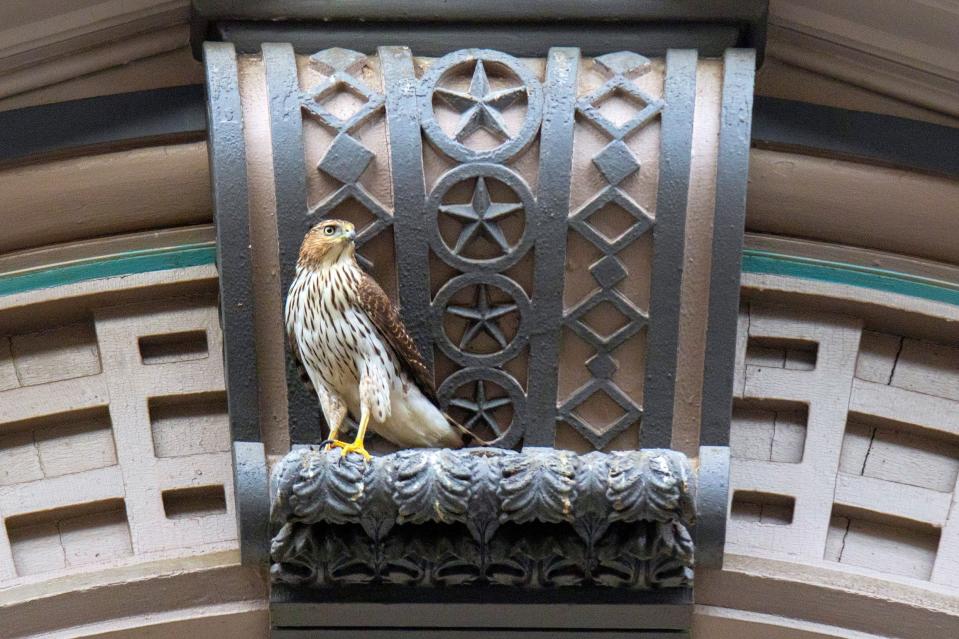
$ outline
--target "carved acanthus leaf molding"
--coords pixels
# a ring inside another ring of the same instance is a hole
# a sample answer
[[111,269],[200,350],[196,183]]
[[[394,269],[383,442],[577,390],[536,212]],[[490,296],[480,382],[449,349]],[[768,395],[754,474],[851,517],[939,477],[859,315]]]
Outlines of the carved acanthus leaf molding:
[[691,586],[693,571],[693,544],[689,529],[695,518],[693,478],[687,458],[679,452],[658,449],[581,455],[552,449],[529,449],[522,453],[499,449],[437,450],[405,450],[363,463],[357,455],[342,460],[339,453],[304,448],[290,452],[274,472],[273,523],[277,531],[271,547],[274,581],[315,587],[341,583],[386,583],[435,586],[474,583],[489,583],[531,587],[591,584],[636,588]]

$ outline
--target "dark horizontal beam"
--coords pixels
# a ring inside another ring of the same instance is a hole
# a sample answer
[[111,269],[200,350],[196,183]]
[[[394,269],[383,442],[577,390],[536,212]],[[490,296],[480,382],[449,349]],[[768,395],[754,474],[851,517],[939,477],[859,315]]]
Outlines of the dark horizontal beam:
[[206,120],[203,85],[183,86],[109,95],[0,112],[0,165],[96,151],[201,139],[206,137]]
[[[192,85],[119,94],[0,112],[0,166],[103,149],[125,148],[207,137],[203,85]],[[959,129],[899,117],[855,111],[761,96],[755,96],[751,144],[757,147],[783,149],[802,153],[846,158],[959,178]]]
[[[663,55],[663,34],[669,34],[673,48],[688,47],[699,49],[702,55],[721,55],[721,50],[711,53],[720,33],[733,35],[734,46],[756,48],[760,62],[765,45],[768,0],[576,0],[353,0],[346,2],[307,0],[193,0],[191,39],[195,55],[199,58],[202,41],[219,38],[228,30],[236,35],[242,22],[243,40],[252,40],[251,31],[263,33],[262,43],[287,28],[311,31],[340,40],[351,33],[365,37],[366,46],[406,44],[423,55],[442,55],[454,48],[482,46],[517,55],[544,55],[549,46],[578,46],[584,53],[617,51],[616,42],[632,39],[630,49],[648,55]],[[693,33],[710,34],[707,39],[690,42]],[[308,48],[319,48],[315,42],[308,44],[304,35],[296,37]],[[404,33],[406,40],[390,39],[393,33]],[[290,37],[275,41],[294,42]]]
[[216,24],[208,35],[211,39],[232,42],[240,53],[258,53],[263,42],[290,42],[297,53],[312,53],[320,49],[339,46],[373,54],[378,46],[408,46],[416,55],[440,56],[461,48],[490,48],[521,57],[542,57],[553,46],[578,46],[584,55],[599,55],[610,51],[632,50],[650,57],[663,57],[667,48],[696,48],[705,56],[721,56],[726,48],[751,46],[737,25],[714,23],[666,23],[594,22],[578,23],[549,21],[520,23],[471,23],[349,22],[341,23],[224,21]]
[[959,129],[920,121],[886,115],[849,110],[756,95],[752,128],[752,144],[757,147],[776,148],[809,154],[824,155],[911,169],[959,178]]
[[451,0],[351,0],[347,3],[312,0],[193,0],[194,13],[207,19],[278,20],[300,21],[305,20],[330,21],[354,20],[375,21],[469,21],[474,22],[497,21],[589,20],[604,21],[713,21],[746,22],[765,19],[767,0],[636,0]]

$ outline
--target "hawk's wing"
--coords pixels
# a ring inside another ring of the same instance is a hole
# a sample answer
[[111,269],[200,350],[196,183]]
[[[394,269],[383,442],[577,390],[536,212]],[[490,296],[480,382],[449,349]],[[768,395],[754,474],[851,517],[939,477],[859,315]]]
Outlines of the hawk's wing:
[[358,288],[358,306],[365,312],[381,335],[393,349],[401,365],[411,376],[413,380],[424,394],[435,403],[437,402],[433,383],[429,370],[390,299],[373,278],[367,274],[362,275]]
[[306,388],[311,392],[315,392],[314,386],[301,357],[293,331],[288,329],[287,334],[287,339],[289,346],[293,365],[297,372],[299,378]]

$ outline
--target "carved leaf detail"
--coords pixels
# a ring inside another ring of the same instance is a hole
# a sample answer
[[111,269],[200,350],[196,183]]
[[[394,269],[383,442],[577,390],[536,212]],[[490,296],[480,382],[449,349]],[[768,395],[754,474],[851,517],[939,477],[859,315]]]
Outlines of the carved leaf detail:
[[613,453],[610,465],[607,496],[612,503],[614,511],[610,518],[615,521],[626,521],[651,520],[665,522],[682,515],[682,506],[680,498],[681,486],[681,478],[677,477],[670,460],[663,451],[641,451],[643,452]]
[[474,466],[475,474],[472,480],[473,486],[469,507],[469,518],[467,524],[473,537],[484,544],[488,542],[499,527],[500,501],[498,491],[502,474],[502,466],[510,456],[515,456],[516,452],[491,448],[482,450],[476,454],[479,458]]
[[359,521],[367,535],[375,542],[384,538],[396,523],[397,515],[397,507],[392,494],[395,475],[395,461],[391,458],[383,458],[377,463],[373,463],[368,466],[364,477],[365,481],[365,489],[361,499]]
[[279,529],[271,545],[272,580],[303,586],[374,583],[441,586],[472,583],[503,584],[526,587],[559,587],[585,583],[632,588],[685,587],[693,580],[694,545],[688,529],[695,513],[685,456],[669,450],[652,450],[582,455],[548,449],[523,451],[470,449],[466,450],[408,450],[362,462],[357,458],[340,461],[339,454],[308,450],[293,451],[277,466],[272,519]]
[[397,453],[397,471],[394,489],[394,496],[398,509],[397,523],[421,523],[432,521],[444,523],[465,522],[469,504],[471,481],[473,473],[471,458],[455,454],[448,449],[435,450],[414,450]]
[[610,522],[609,518],[612,508],[605,492],[609,471],[607,454],[594,452],[581,456],[576,479],[576,496],[573,510],[574,514],[573,527],[587,545],[592,546],[605,532]]
[[576,476],[578,461],[575,455],[561,451],[540,452],[536,451],[504,461],[499,492],[501,503],[500,521],[520,523],[535,521],[554,523],[573,520],[573,503],[575,498]]
[[307,467],[301,470],[294,481],[289,499],[289,504],[296,519],[311,523],[320,521],[339,524],[359,522],[360,502],[365,490],[364,472],[366,468],[359,457],[343,458],[335,451],[330,452],[311,455],[303,458]]

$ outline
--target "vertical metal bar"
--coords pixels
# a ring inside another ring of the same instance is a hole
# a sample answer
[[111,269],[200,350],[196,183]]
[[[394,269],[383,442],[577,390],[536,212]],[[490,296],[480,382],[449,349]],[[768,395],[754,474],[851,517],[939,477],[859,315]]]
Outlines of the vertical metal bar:
[[666,448],[670,446],[675,392],[682,275],[685,241],[686,212],[689,188],[696,85],[697,53],[693,50],[669,50],[667,54],[661,134],[660,168],[656,214],[653,235],[653,250],[646,372],[640,440],[642,448]]
[[423,164],[422,136],[418,114],[417,80],[414,71],[410,48],[393,46],[378,48],[384,84],[388,137],[394,199],[394,237],[397,260],[397,288],[403,319],[428,366],[432,369],[433,362],[429,268],[429,246],[430,226],[436,223],[427,210]]
[[556,424],[559,344],[563,320],[563,296],[572,158],[576,94],[580,56],[577,48],[552,48],[549,53],[546,72],[543,119],[540,135],[540,159],[537,201],[536,237],[534,260],[533,305],[533,326],[530,336],[530,354],[528,384],[528,415],[524,446],[554,446]]
[[245,147],[242,111],[239,94],[236,57],[233,45],[228,43],[205,43],[204,50],[206,75],[209,140],[209,153],[217,247],[217,263],[219,275],[221,324],[224,335],[223,352],[231,433],[234,441],[260,441],[258,391],[253,313],[252,271]]
[[755,65],[755,52],[750,49],[729,49],[724,56],[724,74],[718,152],[718,160],[706,346],[702,403],[700,442],[702,446],[728,446],[733,392],[734,368],[748,169]]
[[[280,293],[284,301],[295,274],[295,264],[300,244],[309,227],[305,163],[299,88],[295,56],[291,45],[264,43],[262,49],[269,103],[280,271]],[[317,399],[303,386],[289,353],[286,354],[289,425],[291,443],[316,443],[322,439],[320,426],[321,422]]]
[[221,325],[223,336],[223,352],[229,420],[232,438],[234,492],[242,562],[247,565],[266,563],[268,551],[268,522],[269,504],[265,458],[259,423],[258,385],[253,312],[252,267],[245,143],[235,50],[231,43],[204,43],[204,58],[206,77],[210,164],[217,243],[217,261],[219,277]]

